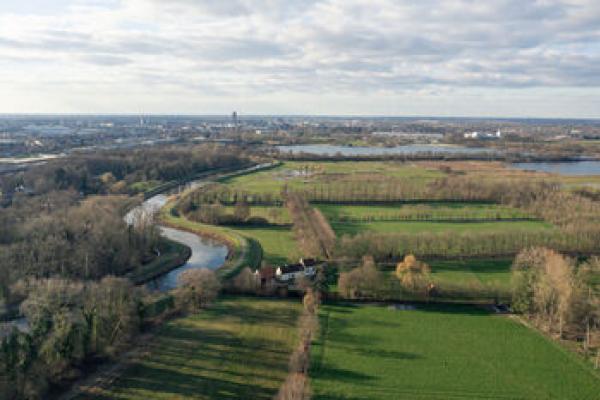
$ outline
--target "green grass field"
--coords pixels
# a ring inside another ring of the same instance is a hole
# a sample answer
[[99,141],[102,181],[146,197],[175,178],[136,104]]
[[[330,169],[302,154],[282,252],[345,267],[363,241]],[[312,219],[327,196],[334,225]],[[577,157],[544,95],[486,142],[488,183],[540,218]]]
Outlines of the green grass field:
[[151,345],[150,354],[127,370],[110,388],[95,399],[125,399],[130,400],[165,399],[271,399],[285,378],[289,356],[297,340],[296,320],[301,307],[300,302],[239,298],[222,300],[210,309],[193,316],[174,320],[161,327]]
[[547,229],[552,229],[552,225],[541,221],[507,221],[485,222],[468,222],[464,223],[446,222],[430,222],[420,221],[416,222],[390,221],[378,221],[376,222],[332,222],[331,226],[338,236],[345,235],[353,235],[364,232],[397,233],[422,233],[427,232],[431,233],[450,232],[460,233],[465,232],[492,232],[537,231]]
[[478,287],[484,287],[487,285],[494,285],[509,290],[510,288],[512,259],[474,259],[472,260],[437,260],[429,263],[431,268],[432,278],[435,282],[441,285],[458,283]]
[[224,180],[223,183],[240,190],[256,193],[268,193],[279,194],[285,185],[292,189],[308,189],[313,184],[372,181],[384,181],[393,178],[406,178],[425,183],[437,178],[445,176],[445,174],[436,169],[423,167],[416,163],[386,162],[363,162],[359,163],[349,162],[285,162],[281,166],[268,170]]
[[538,399],[585,400],[598,398],[600,391],[600,376],[585,362],[576,355],[566,351],[534,331],[506,317],[487,314],[485,311],[466,307],[427,307],[412,311],[389,310],[385,307],[369,306],[330,306],[321,307],[323,336],[313,349],[311,374],[314,399],[340,400],[377,399],[428,399],[432,400],[463,399]]
[[235,227],[234,231],[245,236],[250,237],[258,241],[262,247],[263,251],[263,260],[270,264],[275,265],[291,261],[297,261],[302,256],[299,252],[297,245],[290,227],[282,227],[270,226],[268,227]]

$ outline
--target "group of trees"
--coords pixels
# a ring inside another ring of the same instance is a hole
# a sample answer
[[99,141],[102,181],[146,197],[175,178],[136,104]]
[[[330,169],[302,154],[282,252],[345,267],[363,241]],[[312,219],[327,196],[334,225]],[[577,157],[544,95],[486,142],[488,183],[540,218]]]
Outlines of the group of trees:
[[140,327],[141,295],[127,279],[107,277],[97,282],[84,282],[57,278],[43,279],[30,279],[22,282],[19,288],[25,298],[21,308],[29,324],[29,333],[14,332],[3,340],[0,347],[0,375],[5,379],[0,381],[0,397],[4,399],[32,399],[43,398],[49,387],[77,377],[85,360],[94,357],[111,357],[118,353],[131,338],[138,333]]
[[319,331],[318,309],[320,304],[320,293],[312,288],[308,288],[303,298],[303,311],[298,320],[299,336],[299,342],[296,348],[292,354],[289,361],[289,372],[287,377],[275,398],[277,400],[309,400],[311,397],[311,391],[309,379],[310,354],[312,343]]
[[[153,222],[129,226],[124,222],[121,210],[129,203],[127,199],[107,196],[89,198],[76,202],[68,194],[66,199],[58,194],[46,196],[37,196],[29,200],[30,206],[21,208],[15,206],[2,210],[0,214],[12,221],[7,227],[8,232],[0,241],[0,274],[3,278],[1,288],[4,299],[9,302],[16,300],[10,294],[10,285],[19,280],[28,277],[46,277],[59,276],[64,278],[85,279],[97,279],[107,275],[121,275],[135,268],[153,256],[159,241],[159,235]],[[60,199],[53,204],[54,199]]]
[[362,257],[362,264],[358,267],[346,272],[339,273],[338,286],[339,292],[344,298],[353,299],[378,298],[378,294],[384,285],[385,277],[383,273],[377,268],[375,261],[372,256],[368,255]]
[[163,182],[183,179],[213,169],[246,165],[248,160],[239,148],[210,144],[194,146],[175,146],[156,148],[144,148],[133,150],[115,150],[90,154],[74,154],[62,159],[53,160],[41,166],[31,168],[25,172],[16,176],[3,178],[2,190],[5,197],[11,197],[18,186],[22,185],[37,194],[58,190],[70,189],[87,194],[104,194],[108,193],[131,194],[145,189],[145,185],[135,188],[134,183],[145,182]]
[[293,230],[304,255],[309,256],[317,257],[321,256],[329,258],[335,245],[336,240],[336,236],[328,222],[320,210],[311,207],[306,198],[296,192],[288,192],[285,197],[287,207],[293,220]]
[[93,359],[102,359],[116,357],[140,331],[144,322],[156,317],[160,317],[160,313],[187,312],[192,313],[211,304],[217,298],[221,285],[214,272],[206,269],[191,269],[182,273],[179,278],[180,284],[171,297],[172,306],[162,308],[158,315],[147,315],[147,308],[153,308],[157,299],[145,293],[143,288],[136,287],[127,279],[109,276],[97,281],[86,281],[57,278],[39,279],[31,278],[20,281],[14,288],[24,300],[21,305],[21,311],[30,326],[27,333],[15,330],[0,341],[0,399],[43,399],[49,388],[78,377],[87,362]]
[[[593,258],[577,266],[576,260],[565,257],[549,248],[527,248],[516,256],[513,266],[513,275],[512,279],[513,295],[512,306],[515,311],[525,314],[540,328],[548,332],[557,334],[559,338],[583,338],[585,350],[591,349],[593,337],[600,340],[600,299],[594,289],[594,280],[600,273],[600,259]],[[600,360],[599,350],[597,364]]]
[[176,305],[178,309],[192,313],[204,308],[209,305],[216,299],[221,288],[221,284],[214,272],[204,268],[199,269],[191,269],[184,271],[179,275],[178,280],[179,285],[175,291],[175,295]]
[[510,302],[510,289],[496,283],[485,284],[470,282],[445,282],[441,284],[433,279],[429,265],[418,259],[412,254],[408,254],[403,261],[396,264],[395,272],[388,271],[386,267],[381,264],[377,265],[372,256],[364,256],[361,263],[355,268],[353,263],[337,266],[341,271],[338,276],[338,290],[341,297],[346,299],[361,300],[400,301],[415,300],[422,301],[458,299],[465,301],[472,300],[481,301]]

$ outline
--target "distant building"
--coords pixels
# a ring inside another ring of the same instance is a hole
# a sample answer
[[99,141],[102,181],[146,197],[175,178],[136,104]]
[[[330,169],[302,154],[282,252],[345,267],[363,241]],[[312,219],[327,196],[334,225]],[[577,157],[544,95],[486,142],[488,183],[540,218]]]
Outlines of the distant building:
[[232,114],[232,122],[234,129],[236,129],[237,131],[239,120],[238,116],[237,111],[235,111]]
[[467,139],[488,139],[486,140],[494,139],[498,139],[502,137],[502,132],[499,130],[494,133],[484,133],[475,131],[473,132],[464,133],[464,138]]

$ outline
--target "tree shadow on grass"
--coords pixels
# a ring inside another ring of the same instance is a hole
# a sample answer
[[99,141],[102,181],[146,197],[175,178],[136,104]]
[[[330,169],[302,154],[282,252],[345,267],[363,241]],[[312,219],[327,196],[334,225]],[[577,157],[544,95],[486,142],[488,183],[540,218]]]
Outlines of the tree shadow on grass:
[[367,357],[383,358],[401,360],[413,360],[422,359],[423,356],[415,353],[387,350],[367,349],[369,350],[361,349],[355,349],[351,352]]
[[492,313],[487,309],[478,305],[462,304],[422,304],[418,306],[417,310],[426,312],[446,314],[463,315],[467,315],[475,317],[485,317],[490,315]]
[[[263,310],[260,303],[245,304],[241,301],[231,305],[224,301],[199,315],[172,322],[161,328],[157,338],[151,345],[150,356],[132,365],[115,384],[111,393],[120,394],[147,392],[157,394],[148,398],[158,398],[271,399],[285,377],[290,349],[283,338],[269,338],[268,329],[263,337],[256,337],[260,332],[250,331],[249,335],[245,334],[247,327],[259,324],[270,326],[291,327],[290,334],[294,331],[298,310],[271,302]],[[103,394],[96,397],[88,396],[99,400],[111,397]],[[228,323],[228,318],[234,318],[233,323]]]
[[180,397],[194,399],[204,399],[208,398],[215,399],[270,399],[276,394],[276,389],[253,384],[234,382],[230,380],[221,379],[208,375],[214,375],[214,371],[208,371],[202,376],[175,371],[138,364],[130,370],[129,374],[118,382],[119,391],[148,391],[154,393],[161,398]]
[[321,366],[321,367],[310,373],[316,378],[324,380],[333,381],[338,381],[355,384],[355,385],[366,384],[376,378],[359,372],[338,368],[326,366]]

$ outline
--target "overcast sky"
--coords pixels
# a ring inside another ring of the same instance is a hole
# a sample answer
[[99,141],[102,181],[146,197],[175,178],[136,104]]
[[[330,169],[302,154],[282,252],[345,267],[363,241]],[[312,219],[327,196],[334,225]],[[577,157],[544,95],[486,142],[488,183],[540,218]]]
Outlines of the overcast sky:
[[600,117],[600,0],[255,0],[0,0],[0,113],[144,113],[202,114],[229,113],[234,109],[243,114],[301,114],[483,116]]

